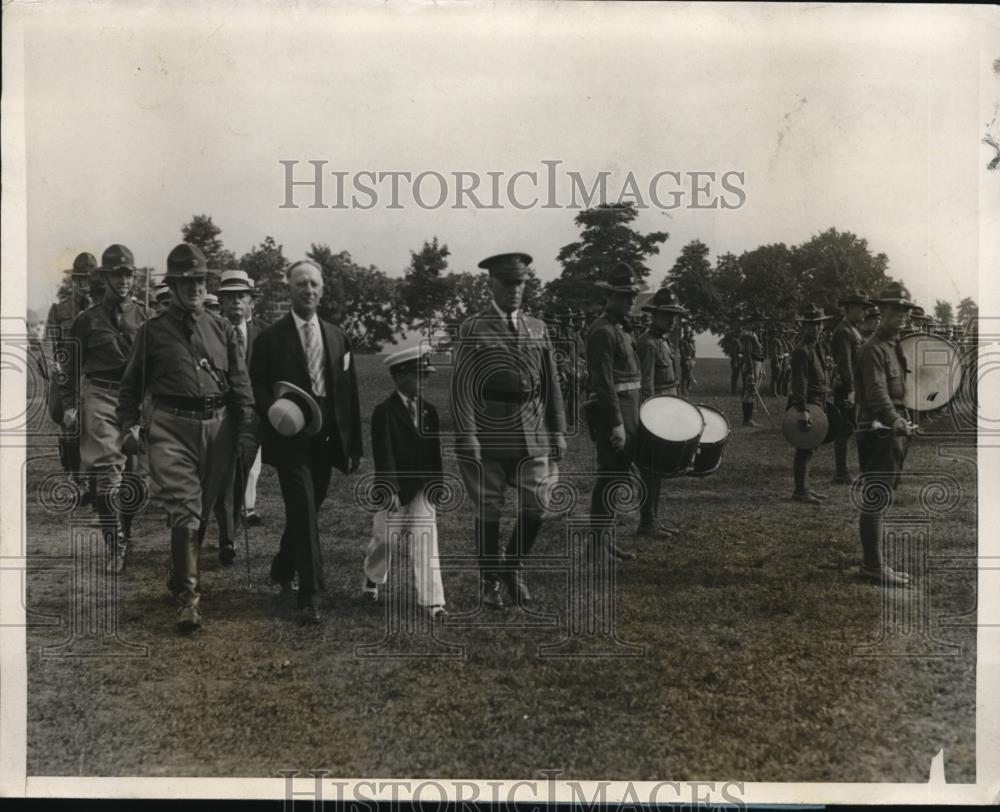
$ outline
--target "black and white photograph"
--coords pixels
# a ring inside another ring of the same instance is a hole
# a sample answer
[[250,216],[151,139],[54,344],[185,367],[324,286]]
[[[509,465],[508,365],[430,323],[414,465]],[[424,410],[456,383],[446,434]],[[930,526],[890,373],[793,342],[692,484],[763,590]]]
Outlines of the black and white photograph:
[[5,797],[190,798],[607,806],[670,804],[738,809],[759,803],[997,803],[1000,794],[1000,507],[996,499],[1000,450],[1000,14],[995,6],[624,2],[142,2],[53,0],[4,6],[2,88],[2,381],[0,397],[0,794]]

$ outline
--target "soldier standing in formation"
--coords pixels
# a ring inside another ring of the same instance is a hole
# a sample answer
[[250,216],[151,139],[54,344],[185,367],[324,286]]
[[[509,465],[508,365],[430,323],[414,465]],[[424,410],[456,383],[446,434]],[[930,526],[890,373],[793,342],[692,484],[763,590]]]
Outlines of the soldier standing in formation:
[[696,346],[692,329],[688,323],[682,326],[679,348],[680,352],[680,394],[686,396],[696,384],[693,374],[696,355]]
[[[794,408],[800,412],[799,422],[805,428],[811,427],[811,419],[806,406],[812,403],[825,411],[827,387],[827,370],[826,361],[821,351],[819,338],[825,316],[821,310],[812,306],[801,315],[802,339],[791,354],[791,390],[786,408]],[[809,488],[809,466],[813,453],[813,449],[796,449],[793,462],[794,485],[793,500],[810,504],[820,504],[826,497]]]
[[[677,319],[688,312],[680,304],[676,295],[670,287],[661,287],[642,309],[651,314],[652,323],[649,329],[640,336],[636,343],[636,351],[641,377],[641,401],[657,395],[678,395],[678,368],[677,354],[668,339],[674,330]],[[668,538],[674,534],[670,529],[657,525],[658,506],[663,478],[650,470],[642,469],[644,484],[644,496],[640,508],[640,520],[636,535],[649,538]]]
[[[589,379],[593,400],[588,413],[591,435],[595,441],[598,467],[592,494],[590,515],[593,525],[615,519],[610,496],[620,486],[628,487],[634,458],[641,397],[641,376],[628,318],[634,304],[636,294],[647,289],[628,264],[620,262],[597,287],[608,293],[603,313],[591,325],[587,341]],[[620,559],[633,559],[634,554],[621,548],[612,540],[601,550],[595,533],[591,555],[608,555]]]
[[756,399],[759,395],[759,385],[763,376],[764,350],[759,336],[759,332],[764,316],[758,311],[754,311],[744,319],[745,326],[740,335],[740,350],[742,361],[743,389],[741,398],[743,415],[743,427],[755,427],[759,426],[753,420],[753,413]]
[[81,468],[94,476],[96,511],[100,520],[109,552],[109,566],[119,573],[124,567],[131,540],[131,528],[134,512],[130,509],[117,510],[116,505],[125,470],[135,477],[129,491],[129,501],[144,502],[144,463],[139,457],[139,444],[122,451],[116,414],[123,374],[137,334],[148,316],[145,307],[131,298],[135,267],[132,251],[116,243],[103,252],[99,272],[104,280],[104,297],[82,313],[73,323],[70,335],[78,350],[68,355],[62,394],[65,409],[63,424],[68,433],[80,431]]
[[[90,275],[98,268],[96,258],[90,253],[81,253],[74,259],[73,267],[64,272],[70,274],[70,290],[65,298],[51,305],[46,322],[45,338],[51,347],[53,355],[53,368],[49,380],[48,405],[50,417],[61,429],[59,437],[59,454],[62,467],[68,473],[81,496],[81,504],[92,502],[94,497],[92,478],[84,474],[81,461],[79,426],[74,432],[67,431],[63,426],[65,407],[63,395],[70,355],[79,352],[69,340],[72,326],[77,317],[92,304],[88,291]],[[80,369],[77,362],[75,368]]]
[[[478,266],[488,271],[491,305],[460,324],[452,387],[452,409],[460,446],[460,467],[465,485],[476,508],[475,535],[479,559],[482,604],[497,610],[505,606],[501,585],[506,586],[511,598],[520,605],[532,599],[523,577],[523,560],[529,555],[541,528],[545,510],[542,489],[553,468],[549,461],[561,459],[566,449],[564,403],[558,382],[555,355],[543,321],[521,313],[521,303],[532,257],[524,253],[507,253],[485,258]],[[508,486],[518,493],[518,514],[505,550],[500,547],[500,518]]]
[[739,333],[735,328],[730,328],[724,335],[720,343],[721,348],[730,361],[730,374],[731,394],[735,396],[738,392],[738,385],[742,368]]
[[[874,302],[881,310],[881,321],[876,331],[861,348],[855,370],[856,401],[859,409],[857,438],[859,462],[862,473],[862,494],[876,487],[894,489],[898,486],[912,431],[905,405],[906,389],[906,366],[898,341],[900,329],[913,305],[905,288],[898,284],[892,284]],[[907,586],[910,580],[908,574],[894,571],[884,562],[881,549],[882,521],[881,497],[875,492],[870,504],[862,505],[859,521],[859,532],[863,553],[862,576],[883,586]],[[881,424],[881,428],[872,424],[876,421]]]
[[150,470],[170,526],[171,569],[167,587],[178,603],[177,629],[184,634],[200,627],[200,533],[231,475],[238,434],[248,431],[253,411],[253,399],[245,364],[232,326],[204,310],[208,262],[198,247],[182,243],[172,250],[167,259],[166,284],[170,286],[172,301],[168,310],[147,322],[139,331],[123,378],[117,417],[121,427],[122,448],[136,449],[141,406],[147,391],[152,395],[152,411],[146,423]]
[[[871,303],[863,292],[857,291],[839,300],[838,305],[844,309],[844,317],[834,330],[831,340],[831,349],[835,364],[834,404],[852,429],[855,425],[854,414],[855,410],[854,371],[859,353],[864,340],[859,328]],[[845,433],[837,436],[834,441],[835,465],[834,484],[850,484],[852,480],[847,461],[847,449],[849,434]]]

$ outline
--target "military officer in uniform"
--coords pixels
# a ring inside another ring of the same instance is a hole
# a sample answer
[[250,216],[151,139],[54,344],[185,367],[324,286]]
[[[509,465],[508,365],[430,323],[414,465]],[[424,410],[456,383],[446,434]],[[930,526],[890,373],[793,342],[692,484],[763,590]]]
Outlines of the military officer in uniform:
[[[913,430],[905,404],[907,371],[904,357],[898,342],[900,329],[905,322],[908,311],[914,307],[905,288],[895,282],[886,288],[874,302],[881,309],[881,321],[876,331],[862,346],[855,369],[855,388],[859,422],[856,435],[863,493],[874,487],[897,488]],[[892,570],[883,560],[881,549],[882,531],[882,512],[878,495],[874,492],[872,502],[862,507],[859,522],[860,539],[863,551],[862,576],[883,586],[908,586],[909,574]]]
[[208,262],[198,247],[182,243],[168,254],[166,280],[173,299],[168,310],[150,320],[138,331],[124,376],[117,410],[123,448],[136,446],[141,405],[148,391],[153,406],[146,427],[150,472],[159,498],[165,507],[170,530],[171,570],[167,586],[178,602],[177,629],[184,634],[201,626],[200,602],[199,529],[206,522],[229,477],[238,434],[247,430],[252,417],[253,399],[245,364],[232,326],[204,311]]
[[[53,369],[49,379],[48,408],[51,419],[62,427],[65,408],[62,394],[63,388],[61,381],[66,374],[68,356],[76,351],[69,340],[72,325],[78,316],[92,304],[89,294],[89,277],[97,268],[97,259],[91,253],[81,253],[74,260],[72,268],[66,271],[70,276],[70,289],[67,296],[52,305],[48,313],[45,330],[45,338],[53,354]],[[80,438],[77,432],[70,433],[63,428],[59,437],[59,453],[62,467],[72,478],[81,496],[81,503],[85,504],[92,501],[94,497],[91,478],[83,475],[80,454]]]
[[170,288],[164,283],[160,283],[155,287],[153,292],[154,296],[154,307],[156,314],[162,313],[169,309],[172,298]]
[[685,323],[681,329],[679,344],[680,358],[680,394],[686,396],[697,383],[693,376],[696,354],[696,346],[691,325]]
[[730,372],[731,394],[736,395],[738,390],[738,386],[742,365],[740,348],[739,331],[735,329],[728,329],[720,342],[720,346],[730,362]]
[[[636,295],[648,288],[624,261],[613,268],[605,281],[596,283],[597,287],[608,293],[603,313],[592,323],[587,340],[588,369],[592,400],[588,409],[591,436],[595,440],[598,467],[591,499],[591,520],[595,525],[615,518],[610,498],[613,491],[624,483],[628,486],[634,458],[641,397],[642,377],[631,334],[632,329],[628,316],[633,307]],[[604,550],[596,546],[596,534],[595,545],[591,550],[592,555],[606,554],[621,560],[633,559],[635,555],[611,541]]]
[[[672,288],[661,287],[641,309],[651,314],[651,327],[636,341],[636,351],[641,377],[641,397],[643,401],[657,395],[677,395],[679,383],[677,353],[668,340],[673,332],[678,318],[688,312],[680,304]],[[643,469],[644,495],[640,508],[640,519],[637,536],[652,538],[668,538],[673,535],[671,529],[656,526],[662,478],[650,470]]]
[[[844,309],[844,317],[834,330],[831,339],[831,349],[835,364],[834,404],[853,429],[855,408],[854,373],[858,355],[864,340],[859,328],[871,303],[866,294],[861,291],[857,291],[839,300],[838,305]],[[850,484],[852,480],[847,462],[848,433],[834,439],[835,469],[834,484]]]
[[[462,476],[477,511],[475,533],[480,562],[482,603],[492,608],[503,608],[502,582],[513,600],[522,605],[532,598],[522,577],[523,561],[529,554],[541,528],[545,509],[541,486],[554,468],[549,461],[561,458],[566,448],[564,403],[558,383],[553,348],[542,321],[522,314],[520,307],[532,257],[520,252],[490,256],[478,264],[489,273],[490,305],[460,324],[452,387],[452,411],[460,445]],[[519,497],[517,518],[505,551],[500,546],[500,520],[507,487],[516,488]]]
[[744,327],[739,338],[742,363],[743,387],[741,399],[743,415],[743,427],[758,427],[752,418],[756,399],[758,395],[758,388],[763,376],[764,349],[759,336],[760,327],[764,318],[760,311],[755,311],[744,318]]
[[[805,428],[811,425],[811,419],[806,408],[808,404],[814,404],[825,410],[828,381],[826,360],[821,351],[819,339],[825,317],[822,310],[812,305],[801,315],[802,339],[791,354],[791,389],[786,408],[794,408],[800,412],[800,421]],[[820,504],[826,497],[811,490],[809,486],[809,468],[813,449],[796,449],[793,462],[794,484],[793,500],[810,504]]]
[[94,476],[96,511],[103,527],[109,552],[109,565],[117,572],[123,570],[130,544],[133,511],[115,509],[116,498],[126,470],[135,475],[135,487],[129,491],[141,504],[144,487],[144,465],[140,459],[138,445],[124,451],[121,447],[116,413],[123,374],[137,334],[149,315],[145,307],[131,298],[135,267],[133,254],[127,247],[116,243],[103,252],[99,272],[104,280],[104,298],[80,314],[71,327],[70,336],[79,350],[68,355],[62,394],[65,406],[64,427],[71,432],[80,431],[82,469]]
[[859,331],[865,341],[869,338],[876,332],[880,322],[880,312],[879,308],[873,305],[866,310],[864,318],[862,322],[859,326]]

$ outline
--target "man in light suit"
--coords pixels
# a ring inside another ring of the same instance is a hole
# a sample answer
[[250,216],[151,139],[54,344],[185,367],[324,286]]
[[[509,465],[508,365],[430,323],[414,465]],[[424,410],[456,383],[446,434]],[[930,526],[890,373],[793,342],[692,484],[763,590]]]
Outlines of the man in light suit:
[[[357,470],[363,453],[358,388],[348,335],[316,314],[324,291],[320,267],[309,259],[294,263],[285,274],[290,289],[291,311],[262,332],[255,342],[250,370],[257,410],[261,418],[261,438],[264,463],[276,467],[287,518],[279,549],[271,564],[270,579],[290,592],[293,575],[299,574],[298,605],[301,621],[312,625],[320,622],[315,595],[325,589],[317,516],[328,491],[333,467],[347,475]],[[318,432],[310,437],[301,432],[291,437],[280,434],[268,419],[268,411],[277,399],[275,388],[279,382],[287,382],[304,391],[318,404],[322,419]]]
[[[231,481],[227,483],[222,496],[213,508],[219,530],[219,561],[224,566],[231,566],[236,556],[234,540],[244,504],[243,496],[252,467],[259,458],[259,420],[255,419],[247,430],[238,437],[237,456],[231,468]],[[251,300],[254,283],[244,270],[228,270],[222,272],[217,294],[221,304],[223,317],[234,327],[234,337],[248,369],[252,358],[252,346],[262,329],[251,320]],[[204,537],[204,526],[200,532]]]
[[[479,553],[483,604],[496,609],[504,608],[501,582],[519,605],[532,599],[522,577],[523,563],[538,536],[545,510],[541,490],[553,470],[551,460],[560,458],[566,449],[564,404],[558,381],[553,348],[544,322],[519,312],[532,257],[522,253],[510,253],[485,258],[478,266],[488,271],[492,301],[484,310],[469,317],[460,326],[452,385],[452,411],[460,444],[461,470],[465,486],[477,511],[475,531]],[[500,520],[507,487],[516,488],[519,498],[517,519],[505,551],[500,547]]]

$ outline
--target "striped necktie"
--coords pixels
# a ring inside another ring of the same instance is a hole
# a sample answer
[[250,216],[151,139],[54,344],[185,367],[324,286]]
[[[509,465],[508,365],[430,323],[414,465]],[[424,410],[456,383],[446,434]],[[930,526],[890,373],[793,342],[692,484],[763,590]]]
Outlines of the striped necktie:
[[307,322],[303,325],[305,350],[313,395],[322,397],[326,395],[323,374],[322,351],[315,327],[312,322]]

